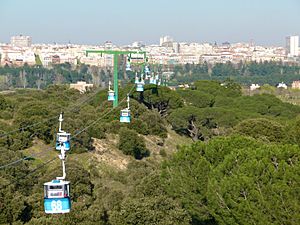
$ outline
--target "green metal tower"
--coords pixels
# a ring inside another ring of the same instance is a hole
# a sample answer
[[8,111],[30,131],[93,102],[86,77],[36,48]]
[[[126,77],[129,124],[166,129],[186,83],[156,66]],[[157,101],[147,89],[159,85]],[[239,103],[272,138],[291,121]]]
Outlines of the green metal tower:
[[114,85],[115,99],[113,103],[113,107],[117,107],[118,105],[118,57],[119,55],[138,54],[142,54],[144,57],[144,61],[142,64],[144,65],[146,62],[146,52],[144,51],[128,51],[110,50],[86,50],[86,56],[91,53],[95,54],[109,54],[114,56],[114,79]]

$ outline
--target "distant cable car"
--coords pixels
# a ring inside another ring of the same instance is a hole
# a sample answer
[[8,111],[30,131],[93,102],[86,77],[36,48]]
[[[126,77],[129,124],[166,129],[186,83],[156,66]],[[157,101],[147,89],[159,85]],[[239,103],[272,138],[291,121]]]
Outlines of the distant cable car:
[[151,75],[149,82],[151,84],[153,84],[153,79]]
[[57,180],[53,180],[50,182],[44,183],[44,203],[45,213],[51,214],[60,213],[69,213],[71,208],[70,191],[70,183],[69,181]]
[[131,116],[130,115],[130,110],[128,109],[123,109],[122,111],[121,109],[120,118],[120,122],[125,123],[130,123]]
[[127,62],[126,65],[126,71],[131,71],[131,67],[130,62]]
[[140,83],[139,81],[137,84],[136,91],[139,92],[143,92],[144,90],[144,85],[145,83],[142,76]]
[[145,66],[145,74],[150,74],[150,70],[148,66]]
[[138,83],[136,89],[137,92],[143,92],[144,90],[144,84],[142,83]]
[[138,84],[139,83],[139,79],[137,75],[135,77],[135,84]]
[[120,122],[125,123],[130,123],[131,119],[130,110],[129,100],[130,102],[129,95],[128,93],[127,95],[127,108],[122,110],[121,109],[120,116]]
[[115,92],[113,90],[109,90],[108,93],[108,101],[114,101],[115,99]]
[[154,76],[151,76],[150,79],[150,84],[156,84],[156,80]]
[[111,91],[111,83],[109,80],[108,89],[109,89],[108,92],[108,101],[114,101],[115,99],[115,93],[112,89]]
[[131,71],[131,65],[130,60],[130,56],[129,56],[127,61],[126,64],[126,71]]
[[61,145],[63,144],[66,151],[69,151],[70,149],[70,133],[67,133],[61,130],[58,134],[57,132],[56,143],[56,150],[61,150]]

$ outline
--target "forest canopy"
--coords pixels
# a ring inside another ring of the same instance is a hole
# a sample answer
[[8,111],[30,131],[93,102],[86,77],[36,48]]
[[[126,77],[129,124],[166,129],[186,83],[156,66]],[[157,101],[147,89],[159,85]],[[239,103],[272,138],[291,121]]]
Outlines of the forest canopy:
[[[300,153],[299,106],[285,103],[272,94],[257,94],[250,96],[245,96],[240,85],[230,80],[224,81],[196,81],[191,88],[174,90],[156,85],[145,85],[145,92],[141,94],[134,91],[133,84],[120,88],[120,106],[115,108],[106,99],[107,90],[95,89],[83,94],[71,89],[66,85],[50,85],[44,90],[20,89],[0,95],[0,224],[121,224],[300,224],[300,183]],[[55,149],[55,138],[58,128],[58,116],[63,110],[64,116],[63,129],[71,133],[71,149],[67,159],[67,178],[71,183],[72,208],[70,213],[59,215],[48,215],[44,213],[43,202],[43,184],[61,174],[61,167]],[[131,124],[119,123],[120,109],[126,108],[126,102],[122,100],[130,90]]]

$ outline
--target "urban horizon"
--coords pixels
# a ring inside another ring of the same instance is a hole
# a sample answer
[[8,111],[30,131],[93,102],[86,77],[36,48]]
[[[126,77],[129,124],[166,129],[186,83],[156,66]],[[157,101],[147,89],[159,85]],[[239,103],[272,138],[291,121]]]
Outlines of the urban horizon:
[[11,37],[16,36],[22,36],[26,37],[26,36],[31,38],[31,44],[34,45],[44,45],[42,44],[51,45],[55,44],[58,45],[66,45],[70,44],[74,45],[95,46],[102,46],[107,42],[111,42],[113,45],[118,46],[130,46],[135,43],[139,43],[143,45],[159,45],[159,38],[166,36],[171,36],[174,41],[174,42],[181,43],[197,43],[202,44],[221,45],[225,43],[234,44],[240,43],[260,46],[271,47],[285,47],[286,45],[286,38],[290,36],[299,36],[299,34],[295,33],[291,34],[289,34],[281,38],[281,40],[282,44],[267,44],[257,43],[254,39],[244,40],[239,40],[234,42],[228,41],[230,40],[219,41],[219,42],[215,40],[201,41],[178,40],[172,36],[167,34],[162,35],[159,37],[157,37],[157,40],[152,42],[143,40],[134,40],[130,42],[132,43],[124,43],[111,41],[108,37],[106,41],[96,43],[88,42],[90,43],[84,42],[72,42],[71,40],[67,41],[63,41],[59,42],[55,41],[45,42],[37,42],[34,37],[28,34],[16,34],[11,36],[9,40],[5,41],[0,40],[0,44],[10,44],[11,40]]
[[281,46],[273,46],[269,47],[257,45],[254,43],[233,43],[225,42],[220,44],[214,43],[198,43],[178,42],[170,36],[164,36],[159,38],[159,44],[145,45],[139,42],[135,42],[129,45],[118,46],[111,42],[106,42],[101,45],[60,44],[38,44],[32,45],[32,37],[20,35],[11,37],[10,44],[0,44],[0,65],[23,65],[26,63],[30,65],[42,65],[46,67],[50,66],[54,64],[68,63],[76,65],[80,62],[85,64],[103,67],[113,66],[113,58],[96,54],[86,54],[89,49],[94,50],[101,49],[126,51],[132,49],[142,50],[146,53],[150,63],[167,65],[182,64],[197,64],[205,62],[214,64],[217,63],[228,63],[226,62],[238,63],[242,61],[254,61],[300,62],[299,54],[300,50],[299,45],[299,36],[290,36],[286,37],[286,43],[285,47]]

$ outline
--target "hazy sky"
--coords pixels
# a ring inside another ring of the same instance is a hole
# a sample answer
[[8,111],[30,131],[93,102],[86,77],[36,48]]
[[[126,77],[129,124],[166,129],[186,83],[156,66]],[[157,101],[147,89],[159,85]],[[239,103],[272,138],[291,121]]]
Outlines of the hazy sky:
[[300,35],[300,0],[146,0],[36,0],[0,0],[0,42],[10,42],[10,36],[21,34],[32,36],[33,43],[64,43],[101,44],[107,40],[117,44],[130,44],[134,41],[142,41],[147,44],[159,43],[159,36],[170,35],[177,41],[196,42],[249,42],[252,38],[257,44],[270,45],[284,45],[286,36],[293,34]]

